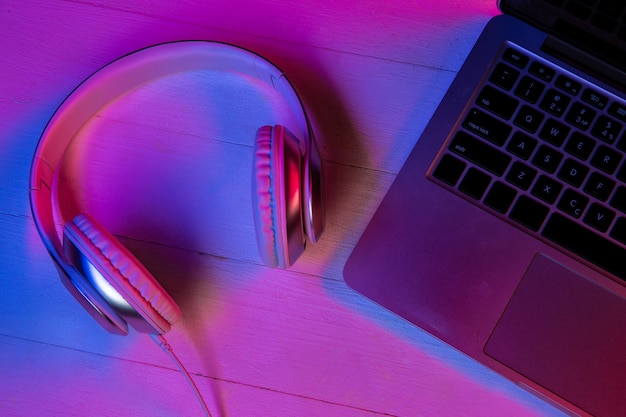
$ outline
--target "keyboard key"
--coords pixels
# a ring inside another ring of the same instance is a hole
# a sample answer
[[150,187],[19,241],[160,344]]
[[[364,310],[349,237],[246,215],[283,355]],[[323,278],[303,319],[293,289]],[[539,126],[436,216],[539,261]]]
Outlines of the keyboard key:
[[604,207],[597,203],[593,203],[589,208],[583,220],[587,224],[602,232],[606,232],[610,226],[612,222],[615,217],[615,212],[612,211]]
[[442,158],[438,165],[433,173],[434,177],[435,177],[448,184],[454,186],[457,182],[461,176],[466,166],[466,163],[446,153]]
[[544,84],[528,76],[523,76],[515,90],[515,95],[531,103],[535,103],[539,98],[545,87]]
[[537,173],[537,171],[530,167],[529,167],[518,161],[516,161],[512,166],[509,172],[506,177],[506,180],[510,183],[526,191],[529,188]]
[[546,122],[542,128],[539,133],[539,137],[552,144],[559,147],[563,144],[568,134],[569,134],[570,128],[563,124],[553,119],[549,118]]
[[513,207],[509,217],[513,220],[534,231],[538,231],[540,228],[549,212],[548,208],[542,204],[530,198],[525,195],[521,195]]
[[591,134],[596,137],[609,143],[613,143],[617,138],[622,128],[622,125],[606,116],[601,115],[596,122],[591,130]]
[[606,270],[624,280],[626,280],[626,250],[622,248],[618,245],[582,226],[560,214],[555,213],[550,216],[543,230],[542,235],[548,239],[562,246],[601,268]]
[[626,218],[620,217],[616,221],[614,226],[609,235],[620,242],[626,244]]
[[591,164],[595,167],[600,169],[606,173],[613,174],[617,168],[622,158],[622,154],[604,145],[599,146],[591,160]]
[[529,159],[537,144],[537,140],[521,132],[516,131],[513,135],[506,149],[511,153],[525,160]]
[[575,218],[579,218],[582,214],[589,201],[588,198],[570,189],[566,189],[558,203],[557,207],[564,212]]
[[617,178],[623,182],[626,182],[626,162],[625,162],[618,171],[616,175]]
[[539,106],[544,110],[558,117],[562,116],[571,100],[568,96],[563,94],[563,93],[553,89],[549,89],[544,96]]
[[572,159],[568,158],[563,164],[560,170],[559,169],[558,177],[568,183],[575,187],[580,187],[582,184],[590,169],[583,165]]
[[626,105],[621,103],[615,102],[613,102],[609,107],[608,112],[615,117],[624,122],[626,122]]
[[544,117],[542,113],[535,109],[529,106],[526,105],[522,106],[514,120],[514,124],[526,130],[531,133],[536,132]]
[[486,85],[482,90],[476,101],[476,104],[507,120],[511,118],[518,105],[519,101],[496,89],[488,85]]
[[574,103],[567,114],[566,121],[577,127],[582,130],[587,130],[589,127],[596,114],[596,111],[589,108],[580,103]]
[[511,89],[515,83],[520,74],[520,72],[505,64],[500,63],[496,65],[496,66],[489,79],[489,81],[507,91]]
[[461,181],[459,185],[459,190],[477,200],[481,198],[489,185],[491,177],[475,168],[471,167]]
[[610,202],[610,205],[624,213],[626,213],[626,187],[622,186],[617,188]]
[[537,197],[549,204],[553,204],[558,197],[563,187],[560,183],[554,180],[547,176],[541,175],[538,179],[534,186],[532,190],[532,194]]
[[555,172],[563,157],[563,155],[550,147],[545,145],[541,145],[534,157],[532,161],[533,165],[538,167],[549,173],[553,173]]
[[529,68],[529,72],[534,75],[547,82],[550,82],[553,78],[555,74],[555,70],[539,62],[533,62]]
[[601,110],[605,108],[608,103],[608,98],[604,95],[603,95],[596,91],[590,88],[586,88],[583,92],[581,97],[583,101],[588,103]]
[[498,176],[502,176],[511,161],[511,157],[502,152],[460,130],[455,136],[449,147],[450,151],[457,154],[489,171]]
[[511,205],[517,194],[517,192],[512,188],[499,181],[498,181],[493,184],[484,201],[485,205],[501,213],[506,213]]
[[580,91],[582,87],[581,83],[574,80],[569,77],[562,75],[560,75],[556,78],[555,85],[564,91],[572,95],[577,96]]
[[578,132],[574,132],[571,136],[567,143],[565,147],[565,151],[574,156],[582,160],[588,159],[595,146],[595,141],[592,139]]
[[590,176],[584,188],[585,192],[590,195],[601,201],[606,201],[615,187],[615,181],[612,180],[594,171]]
[[626,152],[626,132],[625,132],[618,141],[617,144],[617,148],[625,152]]
[[463,127],[479,136],[483,137],[496,145],[501,146],[505,143],[512,129],[511,127],[495,118],[477,109],[471,109],[463,123]]
[[529,60],[528,56],[525,55],[511,48],[507,48],[503,54],[503,59],[508,62],[520,68],[524,68],[527,64]]

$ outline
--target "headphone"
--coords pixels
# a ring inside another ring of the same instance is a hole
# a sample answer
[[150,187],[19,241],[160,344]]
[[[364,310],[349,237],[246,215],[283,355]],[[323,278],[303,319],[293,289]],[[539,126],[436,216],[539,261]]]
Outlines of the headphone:
[[145,83],[167,75],[190,70],[213,70],[246,75],[273,87],[283,98],[296,118],[300,129],[296,136],[281,125],[260,127],[257,132],[253,151],[252,188],[253,216],[260,255],[267,266],[286,268],[292,265],[304,251],[307,241],[316,243],[324,229],[324,211],[322,199],[322,165],[320,156],[306,112],[295,90],[282,71],[260,56],[239,47],[210,41],[179,41],[152,46],[121,57],[98,70],[73,90],[57,109],[43,131],[33,157],[30,176],[30,204],[36,228],[55,265],[64,285],[83,307],[110,333],[128,335],[128,323],[139,332],[160,335],[166,333],[181,316],[180,308],[153,276],[112,234],[87,213],[80,214],[64,225],[62,239],[57,232],[54,221],[53,182],[68,147],[82,126],[99,110],[124,93]]

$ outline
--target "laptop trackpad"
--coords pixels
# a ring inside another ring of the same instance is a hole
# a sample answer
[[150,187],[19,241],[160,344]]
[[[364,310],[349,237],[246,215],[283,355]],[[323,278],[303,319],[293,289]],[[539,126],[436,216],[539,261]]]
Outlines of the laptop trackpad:
[[542,255],[538,255],[530,266],[485,347],[486,354],[574,404],[587,412],[597,416],[607,416],[626,415],[626,300]]

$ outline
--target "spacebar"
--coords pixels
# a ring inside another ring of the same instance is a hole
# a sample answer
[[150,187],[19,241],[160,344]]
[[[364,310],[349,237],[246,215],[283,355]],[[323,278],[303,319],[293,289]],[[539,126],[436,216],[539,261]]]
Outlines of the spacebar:
[[626,250],[614,243],[563,216],[558,213],[553,213],[547,222],[543,230],[542,235],[548,239],[555,242],[585,259],[626,281]]

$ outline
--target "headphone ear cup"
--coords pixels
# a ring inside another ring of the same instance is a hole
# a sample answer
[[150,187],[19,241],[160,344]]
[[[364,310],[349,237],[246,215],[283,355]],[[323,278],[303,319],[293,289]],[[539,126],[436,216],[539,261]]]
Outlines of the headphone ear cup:
[[299,140],[285,128],[277,125],[273,127],[267,126],[261,127],[257,132],[254,147],[254,153],[252,187],[253,210],[257,241],[261,257],[267,266],[287,268],[304,252],[305,236],[302,214],[301,166],[302,152]]
[[[86,277],[97,287],[99,291],[106,292],[106,287],[110,285],[127,303],[134,311],[120,311],[125,316],[139,314],[149,326],[133,326],[142,331],[160,334],[166,333],[181,316],[181,311],[175,302],[144,266],[111,234],[93,218],[85,214],[81,214],[65,225],[64,232],[64,249],[68,247],[70,242],[78,251],[81,258],[91,264],[81,270],[92,277]],[[97,276],[93,276],[93,271],[87,272],[83,271],[95,268]],[[96,281],[104,279],[104,283]],[[129,309],[122,306],[121,310]]]

